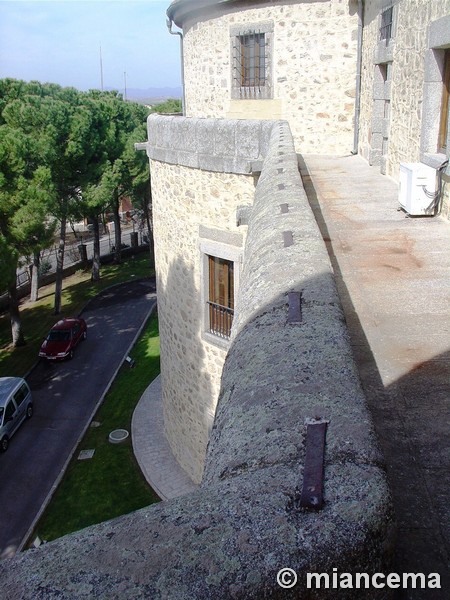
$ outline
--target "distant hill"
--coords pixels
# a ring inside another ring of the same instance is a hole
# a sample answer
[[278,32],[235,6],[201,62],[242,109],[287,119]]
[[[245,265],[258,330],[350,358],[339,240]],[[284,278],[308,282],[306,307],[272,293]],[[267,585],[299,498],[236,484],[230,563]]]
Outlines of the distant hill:
[[163,102],[169,99],[181,99],[182,95],[181,87],[167,88],[153,88],[141,89],[133,88],[127,89],[126,95],[128,100],[133,100],[144,104],[151,105]]

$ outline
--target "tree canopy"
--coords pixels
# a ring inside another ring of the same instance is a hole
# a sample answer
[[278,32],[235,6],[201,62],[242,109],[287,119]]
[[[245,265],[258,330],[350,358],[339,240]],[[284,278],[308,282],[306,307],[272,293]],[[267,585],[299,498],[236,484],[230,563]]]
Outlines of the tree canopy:
[[[5,79],[0,81],[0,270],[2,287],[9,289],[13,342],[16,346],[24,342],[18,311],[15,301],[16,270],[20,257],[32,255],[46,247],[54,236],[56,225],[60,224],[60,243],[58,255],[59,279],[61,284],[66,221],[73,216],[97,216],[108,205],[113,206],[118,193],[126,189],[132,190],[132,177],[145,178],[139,153],[135,153],[136,164],[129,156],[129,140],[144,123],[149,111],[144,106],[124,101],[116,92],[81,91],[52,84]],[[58,272],[55,296],[55,312],[59,312],[58,289]]]
[[150,110],[151,113],[182,113],[182,103],[180,99],[169,99],[163,102],[153,105]]

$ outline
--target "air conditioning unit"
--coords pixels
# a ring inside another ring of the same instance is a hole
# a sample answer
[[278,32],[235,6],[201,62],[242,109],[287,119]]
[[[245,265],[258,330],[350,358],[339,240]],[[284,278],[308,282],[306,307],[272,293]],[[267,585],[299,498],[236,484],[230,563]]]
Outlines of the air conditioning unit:
[[436,170],[422,163],[401,163],[400,168],[399,201],[400,207],[410,215],[434,215],[437,190],[437,183]]

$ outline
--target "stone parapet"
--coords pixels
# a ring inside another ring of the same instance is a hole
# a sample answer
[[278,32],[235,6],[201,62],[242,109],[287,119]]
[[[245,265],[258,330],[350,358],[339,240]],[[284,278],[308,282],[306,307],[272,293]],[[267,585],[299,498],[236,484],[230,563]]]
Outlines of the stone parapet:
[[[11,600],[62,598],[140,598],[165,599],[336,598],[339,593],[335,588],[308,589],[306,573],[364,573],[387,572],[392,529],[389,492],[373,430],[352,357],[343,316],[326,250],[303,190],[289,127],[284,121],[272,124],[270,142],[249,219],[242,277],[230,350],[226,359],[216,417],[209,444],[202,484],[199,491],[85,530],[0,563],[3,594]],[[323,510],[307,511],[299,507],[305,457],[305,419],[319,417],[329,420],[324,470],[325,500]],[[388,598],[387,588],[345,589],[345,598]],[[297,571],[298,584],[289,592],[277,584],[277,572],[285,566]],[[300,322],[288,322],[288,292],[301,292]]]
[[253,164],[259,162],[267,154],[268,142],[273,121],[267,121],[243,119],[219,119],[171,117],[156,115],[151,115],[148,120],[148,129],[149,143],[147,147],[147,154],[151,160],[213,172],[241,174],[249,174],[253,172]]

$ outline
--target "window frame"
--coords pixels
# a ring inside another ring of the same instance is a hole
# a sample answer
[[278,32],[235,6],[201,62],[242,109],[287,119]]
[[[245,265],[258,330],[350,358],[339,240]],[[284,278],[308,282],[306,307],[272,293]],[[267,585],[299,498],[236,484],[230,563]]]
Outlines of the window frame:
[[264,33],[254,32],[249,33],[237,36],[237,42],[239,45],[238,51],[240,56],[240,82],[241,87],[262,87],[266,85],[266,60],[265,49],[266,45]]
[[440,168],[444,161],[450,157],[450,148],[448,142],[445,149],[441,147],[441,140],[443,105],[443,87],[445,76],[445,60],[446,54],[450,48],[450,14],[428,24],[428,48],[425,52],[424,61],[423,101],[422,106],[422,122],[420,142],[420,161],[436,169]]
[[232,325],[234,314],[235,299],[234,290],[234,261],[211,255],[207,255],[208,259],[209,289],[208,299],[209,313],[209,333],[226,339],[230,338]]
[[[273,97],[272,75],[273,49],[273,22],[260,22],[241,25],[236,25],[230,28],[231,84],[231,95],[233,99],[269,99]],[[257,77],[251,77],[251,73],[255,74],[256,70],[262,70],[264,74],[263,78]],[[263,45],[250,42],[257,39],[265,41]],[[258,46],[258,56],[252,56],[252,50]],[[248,47],[249,51],[246,56],[245,47],[245,40],[249,41]],[[254,64],[248,66],[248,62],[253,60]],[[250,69],[250,75],[246,74],[246,69]],[[261,68],[261,59],[265,60]],[[254,84],[250,83],[253,78]]]
[[383,42],[387,44],[393,37],[394,12],[394,8],[391,4],[391,6],[386,8],[381,12],[380,16],[379,37],[379,41]]
[[[200,238],[199,247],[200,254],[201,302],[203,309],[201,332],[201,338],[211,344],[227,350],[230,344],[230,339],[225,337],[220,336],[210,331],[210,318],[209,309],[210,287],[209,264],[209,256],[228,261],[233,262],[234,288],[234,310],[235,312],[235,301],[238,296],[240,274],[241,270],[242,262],[243,249],[241,245],[233,245],[216,240],[223,238],[231,241],[233,234],[219,230],[215,230],[216,239],[210,239]],[[234,312],[234,319],[237,314]]]

